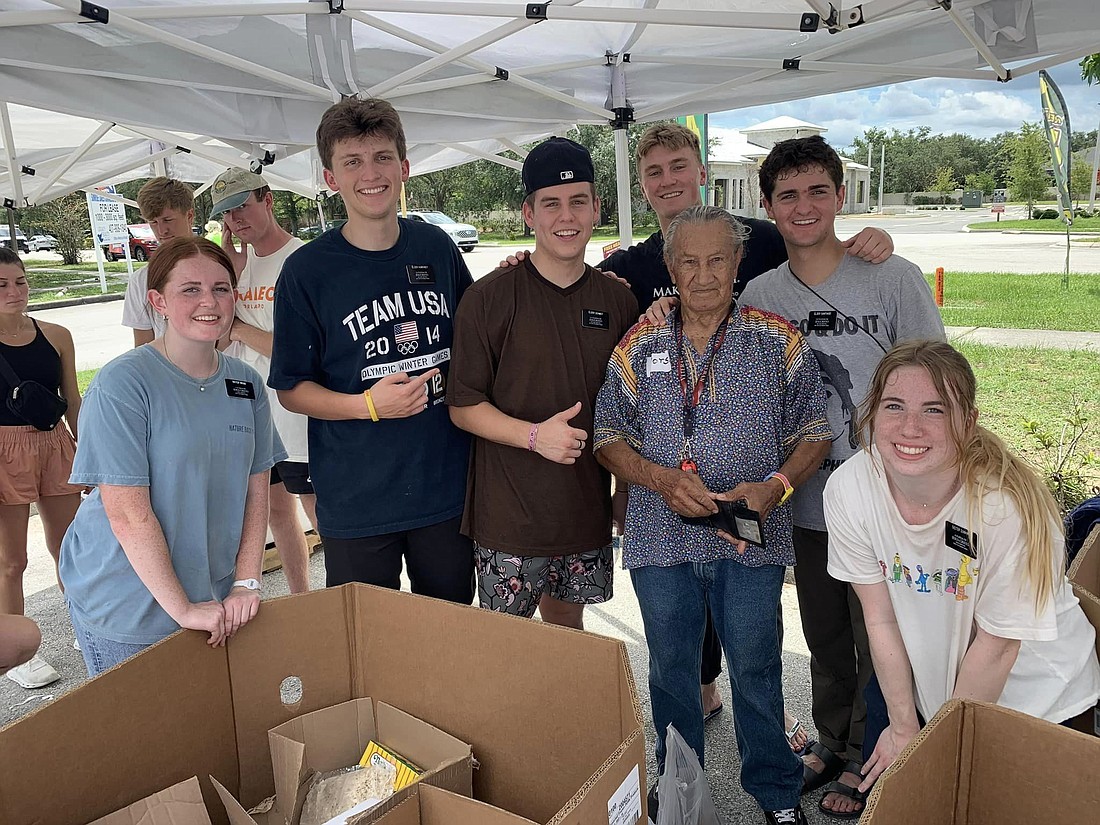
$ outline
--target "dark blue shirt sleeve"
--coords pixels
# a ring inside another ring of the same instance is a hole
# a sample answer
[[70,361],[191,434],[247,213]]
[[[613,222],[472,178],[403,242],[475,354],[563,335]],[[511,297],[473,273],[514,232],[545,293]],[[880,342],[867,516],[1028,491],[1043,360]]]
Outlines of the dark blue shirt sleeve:
[[276,286],[274,309],[274,323],[272,349],[268,386],[277,390],[290,390],[303,381],[311,381],[324,385],[322,365],[321,328],[300,280],[289,261],[284,266]]

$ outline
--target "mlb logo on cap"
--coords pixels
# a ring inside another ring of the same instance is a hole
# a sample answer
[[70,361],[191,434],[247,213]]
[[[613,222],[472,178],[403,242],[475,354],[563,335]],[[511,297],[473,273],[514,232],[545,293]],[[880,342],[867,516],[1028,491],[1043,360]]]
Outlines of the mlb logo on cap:
[[566,138],[552,137],[531,149],[524,161],[521,174],[526,194],[529,195],[540,189],[568,184],[594,183],[594,170],[591,155],[586,147]]

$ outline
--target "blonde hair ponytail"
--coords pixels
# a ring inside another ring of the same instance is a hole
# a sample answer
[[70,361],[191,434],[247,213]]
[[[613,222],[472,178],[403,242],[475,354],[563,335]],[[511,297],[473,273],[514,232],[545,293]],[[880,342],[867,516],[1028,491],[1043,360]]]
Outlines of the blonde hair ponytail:
[[860,414],[859,428],[864,447],[868,452],[874,440],[874,419],[890,376],[900,367],[917,366],[926,370],[946,406],[949,436],[957,450],[959,471],[966,501],[968,522],[981,533],[983,500],[987,492],[1002,491],[1011,499],[1022,522],[1026,553],[1025,580],[1038,612],[1045,609],[1058,583],[1055,576],[1055,554],[1063,552],[1055,537],[1062,523],[1056,502],[1042,480],[1028,464],[1014,455],[1001,439],[985,428],[972,422],[959,432],[956,421],[973,422],[976,415],[976,383],[973,372],[965,357],[947,343],[939,341],[910,341],[896,345],[878,364]]

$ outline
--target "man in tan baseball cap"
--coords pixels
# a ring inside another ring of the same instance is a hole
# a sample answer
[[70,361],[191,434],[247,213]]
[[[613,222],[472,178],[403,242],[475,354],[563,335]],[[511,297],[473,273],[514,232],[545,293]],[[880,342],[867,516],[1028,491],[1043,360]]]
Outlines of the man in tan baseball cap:
[[[266,379],[270,371],[275,291],[285,260],[305,243],[287,232],[276,221],[273,210],[273,194],[264,176],[239,168],[230,168],[218,176],[211,188],[213,203],[212,217],[220,215],[223,221],[219,243],[232,260],[238,276],[234,322],[230,330],[225,352],[251,365]],[[269,390],[272,418],[289,457],[272,468],[269,498],[269,522],[291,594],[309,590],[307,545],[298,514],[298,498],[312,524],[316,526],[315,505],[316,499],[309,472],[306,417],[286,410],[280,403],[274,390]]]

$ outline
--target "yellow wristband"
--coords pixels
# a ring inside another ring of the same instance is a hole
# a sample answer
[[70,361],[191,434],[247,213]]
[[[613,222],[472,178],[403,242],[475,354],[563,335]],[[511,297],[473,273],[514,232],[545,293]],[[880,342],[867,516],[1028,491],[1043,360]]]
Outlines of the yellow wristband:
[[371,390],[367,389],[363,394],[367,405],[371,420],[374,422],[378,422],[380,420],[371,394]]

